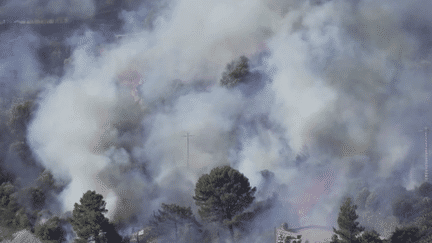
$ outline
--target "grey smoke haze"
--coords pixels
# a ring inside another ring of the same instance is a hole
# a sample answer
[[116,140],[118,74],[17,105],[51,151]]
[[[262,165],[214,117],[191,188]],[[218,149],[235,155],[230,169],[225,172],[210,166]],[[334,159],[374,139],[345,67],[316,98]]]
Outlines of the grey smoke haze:
[[96,11],[96,5],[95,1],[91,0],[35,0],[15,1],[12,0],[8,1],[2,1],[0,8],[0,15],[2,19],[7,18],[42,18],[58,16],[67,16],[75,18],[88,18],[94,15]]
[[[75,47],[71,64],[59,82],[41,81],[45,86],[38,100],[38,109],[28,131],[28,141],[40,164],[51,170],[57,180],[66,180],[69,184],[61,194],[63,211],[70,211],[86,190],[95,190],[107,199],[110,219],[127,218],[137,215],[140,223],[145,221],[163,202],[195,207],[192,198],[196,181],[203,174],[220,165],[231,165],[245,174],[258,189],[257,200],[264,200],[276,194],[276,202],[270,213],[259,223],[270,229],[286,221],[293,226],[321,225],[334,227],[341,199],[348,194],[355,196],[364,187],[380,192],[387,182],[412,188],[423,180],[423,134],[417,131],[430,123],[430,50],[430,3],[423,1],[414,3],[377,1],[281,1],[261,0],[211,1],[179,0],[158,5],[142,4],[135,9],[124,10],[119,17],[125,21],[124,30],[132,35],[121,40],[119,44],[106,43],[103,54],[95,55],[93,49],[105,40],[100,33],[89,30],[69,38],[67,42]],[[30,47],[38,41],[34,34],[11,43],[10,53],[1,55],[0,77],[9,77],[14,69],[26,89],[39,89],[30,86],[29,73],[39,72],[37,61],[33,59]],[[35,4],[54,14],[76,15],[81,18],[92,15],[97,7],[93,1],[83,1],[85,8],[73,8],[78,2],[26,2],[9,1],[2,5],[16,10]],[[218,83],[226,64],[242,54],[251,59],[251,74],[246,82],[231,89],[220,87]],[[190,166],[186,169],[186,131],[195,136],[190,139]],[[261,176],[264,169],[275,173],[271,180]],[[11,33],[1,36],[2,41],[18,37]],[[125,79],[136,83],[133,87],[125,85]],[[306,152],[307,156],[296,160],[297,155]],[[151,28],[143,24],[144,20],[151,22]],[[383,220],[392,220],[387,212]]]
[[[16,28],[8,32],[4,32],[0,34],[1,41],[0,46],[0,83],[2,88],[2,97],[6,98],[7,96],[12,95],[11,93],[18,91],[24,93],[38,89],[39,84],[33,81],[39,78],[40,72],[40,66],[36,58],[35,49],[40,46],[40,41],[35,33],[29,29],[20,29]],[[3,94],[7,89],[7,93]]]

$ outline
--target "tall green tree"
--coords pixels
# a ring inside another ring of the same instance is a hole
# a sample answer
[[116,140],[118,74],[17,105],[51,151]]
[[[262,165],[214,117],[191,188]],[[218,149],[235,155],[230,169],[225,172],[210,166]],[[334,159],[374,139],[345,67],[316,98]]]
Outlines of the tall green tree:
[[331,243],[357,243],[359,234],[364,231],[364,227],[360,226],[356,221],[359,217],[356,212],[357,206],[352,204],[352,198],[347,198],[344,202],[340,208],[340,210],[337,221],[338,222],[339,230],[333,228],[334,234]]
[[15,187],[9,182],[7,183],[3,183],[0,187],[0,225],[14,230],[29,229],[31,225],[29,218],[29,216],[26,211],[24,207],[18,203],[17,196],[16,198],[17,193]]
[[28,166],[34,166],[35,164],[30,147],[27,142],[26,135],[27,127],[31,119],[33,114],[36,107],[33,100],[24,101],[18,102],[12,105],[9,111],[9,120],[7,124],[10,132],[14,141],[9,145],[9,152],[17,156]]
[[418,228],[419,230],[418,235],[422,238],[417,242],[421,243],[425,243],[432,242],[432,208],[429,206],[428,208],[422,211],[421,216],[416,219],[414,223],[409,226],[414,226]]
[[418,189],[418,192],[420,196],[425,197],[431,197],[432,195],[432,184],[428,183],[430,182],[425,182],[423,183],[422,183]]
[[411,220],[412,218],[415,214],[414,206],[415,202],[414,198],[405,197],[403,198],[396,199],[392,206],[393,214],[393,215],[397,217],[401,223],[405,223]]
[[52,174],[49,170],[44,170],[38,177],[35,182],[38,187],[43,191],[45,192],[50,191],[58,192],[62,189],[57,186],[54,178]]
[[198,228],[201,226],[195,218],[190,207],[182,207],[178,205],[174,204],[166,204],[162,203],[161,208],[163,208],[156,213],[155,212],[153,218],[150,222],[158,231],[159,233],[163,234],[168,233],[173,228],[175,232],[175,239],[177,243],[180,240],[178,235],[179,231],[179,227],[188,224],[193,227]]
[[19,204],[24,205],[31,210],[41,210],[44,206],[45,205],[46,195],[44,191],[37,187],[28,187],[20,190],[18,194],[18,200]]
[[[231,221],[235,216],[241,213],[252,203],[255,198],[254,195],[256,191],[256,188],[251,188],[248,178],[238,171],[228,166],[212,168],[211,172],[200,177],[196,185],[194,198],[196,205],[201,208],[197,211],[203,220],[222,223]],[[228,227],[232,237],[233,237],[234,233],[232,224],[229,224]]]
[[35,107],[34,102],[30,100],[23,102],[17,103],[10,108],[9,113],[9,118],[8,125],[13,133],[19,132],[20,133],[25,133],[26,128],[31,119],[32,113],[34,111]]
[[417,243],[422,237],[420,231],[420,229],[414,226],[411,226],[407,227],[399,228],[397,227],[390,238],[390,243],[402,243],[400,242],[409,243]]
[[88,190],[80,200],[80,204],[75,203],[71,218],[69,220],[78,237],[75,241],[77,243],[86,243],[90,240],[92,240],[96,243],[117,242],[121,242],[121,237],[116,232],[114,227],[104,215],[108,211],[106,208],[106,203],[103,199],[102,195],[98,194],[94,191]]

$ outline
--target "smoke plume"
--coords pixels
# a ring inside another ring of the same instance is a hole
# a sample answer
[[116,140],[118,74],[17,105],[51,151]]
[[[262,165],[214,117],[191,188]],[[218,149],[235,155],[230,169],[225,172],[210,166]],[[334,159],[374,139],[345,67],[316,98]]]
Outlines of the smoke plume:
[[[103,38],[103,34],[94,29],[78,31],[64,43],[74,46],[73,54],[63,76],[56,83],[43,79],[40,83],[43,88],[37,100],[38,108],[28,130],[28,141],[39,163],[53,172],[56,179],[68,183],[60,198],[64,212],[72,210],[74,205],[87,190],[95,190],[106,198],[110,219],[127,221],[139,225],[144,224],[161,203],[175,203],[196,209],[192,198],[196,180],[216,166],[230,165],[246,175],[253,186],[258,186],[257,201],[274,198],[270,212],[253,225],[270,230],[284,222],[296,227],[312,225],[335,226],[340,202],[345,195],[355,196],[364,188],[379,195],[389,182],[411,189],[422,182],[424,141],[420,130],[429,123],[431,52],[430,2],[422,1],[416,3],[376,1],[297,1],[255,0],[215,1],[179,0],[162,2],[141,2],[130,5],[135,7],[119,11],[118,18],[124,21],[122,32],[125,36],[116,42]],[[94,15],[99,8],[93,1],[69,2],[44,1],[45,11],[84,18]],[[250,59],[250,72],[245,81],[232,88],[222,87],[219,81],[226,65],[243,54]],[[18,78],[26,80],[28,73],[38,69],[37,61],[23,54],[22,68],[17,70]],[[12,52],[26,49],[32,39],[22,37]],[[380,218],[395,227],[391,212],[387,210]],[[22,9],[21,2],[9,1],[1,6]],[[189,140],[189,162],[185,136],[189,132],[191,136]],[[100,44],[104,45],[102,53],[94,52]],[[43,6],[37,1],[26,5]],[[9,74],[1,71],[1,77]]]

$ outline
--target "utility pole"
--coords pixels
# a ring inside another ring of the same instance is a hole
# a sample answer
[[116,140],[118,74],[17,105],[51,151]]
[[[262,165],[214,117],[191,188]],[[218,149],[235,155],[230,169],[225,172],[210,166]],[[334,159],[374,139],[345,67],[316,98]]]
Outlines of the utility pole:
[[428,182],[428,149],[427,138],[429,130],[427,126],[422,130],[418,130],[421,132],[424,132],[425,136],[425,182]]
[[187,167],[189,167],[189,137],[191,137],[194,135],[190,135],[188,131],[186,136],[184,135],[181,137],[187,137]]

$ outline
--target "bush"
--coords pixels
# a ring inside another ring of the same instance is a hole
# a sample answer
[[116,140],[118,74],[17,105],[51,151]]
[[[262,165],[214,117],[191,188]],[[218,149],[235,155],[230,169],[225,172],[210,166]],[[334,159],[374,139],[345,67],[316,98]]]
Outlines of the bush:
[[420,196],[425,197],[431,197],[432,193],[432,184],[428,183],[429,182],[424,182],[423,185],[422,183],[418,189],[418,192]]
[[2,226],[11,227],[15,227],[15,220],[16,214],[19,209],[16,198],[11,194],[15,193],[15,188],[12,184],[8,182],[9,183],[3,183],[0,187],[0,223]]
[[62,242],[64,239],[65,233],[62,227],[61,221],[60,221],[59,217],[53,217],[49,219],[49,220],[42,224],[37,225],[35,228],[35,235],[45,243],[53,243]]
[[396,228],[391,237],[390,238],[390,242],[393,243],[402,243],[400,242],[409,243],[413,243],[419,241],[421,237],[419,228],[412,226],[410,227],[400,228]]

